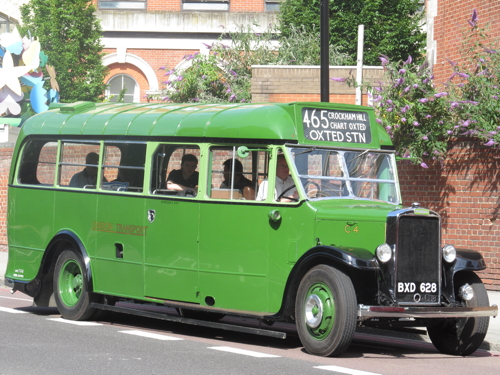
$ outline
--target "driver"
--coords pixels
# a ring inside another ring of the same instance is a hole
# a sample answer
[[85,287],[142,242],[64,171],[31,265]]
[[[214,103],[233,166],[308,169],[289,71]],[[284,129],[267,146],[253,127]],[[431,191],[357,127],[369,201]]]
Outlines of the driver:
[[[284,155],[280,154],[277,158],[276,182],[275,187],[275,200],[277,200],[280,196],[279,202],[290,202],[298,199],[298,193],[295,187],[294,182],[292,178],[289,174],[289,168]],[[264,179],[262,183],[260,184],[256,200],[265,200],[267,197],[268,184],[268,180]],[[284,196],[280,197],[283,194],[284,192]]]

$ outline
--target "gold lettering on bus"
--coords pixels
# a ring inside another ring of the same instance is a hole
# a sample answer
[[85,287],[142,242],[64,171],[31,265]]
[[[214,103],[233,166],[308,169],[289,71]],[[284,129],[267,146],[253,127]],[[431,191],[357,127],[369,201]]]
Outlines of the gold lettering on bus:
[[352,229],[351,230],[352,226],[350,225],[346,225],[344,229],[345,232],[347,233],[351,233],[353,232],[357,234],[359,231],[358,226],[357,226]]
[[106,222],[94,221],[92,224],[92,230],[95,231],[111,233],[124,234],[128,235],[145,236],[146,234],[147,226],[143,226],[126,224],[114,223],[116,224]]

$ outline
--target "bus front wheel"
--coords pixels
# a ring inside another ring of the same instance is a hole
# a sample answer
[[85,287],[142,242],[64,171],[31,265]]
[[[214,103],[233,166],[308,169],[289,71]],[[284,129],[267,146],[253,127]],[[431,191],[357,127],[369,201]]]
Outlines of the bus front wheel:
[[[441,353],[453,355],[466,356],[471,354],[479,348],[486,336],[489,324],[489,317],[469,317],[471,318],[445,319],[436,319],[433,324],[427,328],[428,334],[433,344]],[[486,289],[480,278],[474,273],[470,271],[459,272],[455,277],[455,292],[457,297],[460,298],[459,288],[465,284],[469,284],[473,291],[473,296],[469,301],[465,301],[466,307],[474,307],[489,306],[489,301]]]
[[296,325],[301,342],[309,353],[322,356],[335,356],[344,352],[349,346],[353,338],[356,326],[357,315],[356,308],[356,297],[354,288],[350,279],[342,272],[326,265],[319,265],[307,272],[301,281],[297,292],[295,308]]
[[67,249],[62,252],[58,258],[55,266],[54,277],[54,290],[55,300],[59,311],[63,318],[71,320],[88,320],[96,310],[90,307],[94,295],[90,293],[88,289],[86,269],[82,257],[73,249]]

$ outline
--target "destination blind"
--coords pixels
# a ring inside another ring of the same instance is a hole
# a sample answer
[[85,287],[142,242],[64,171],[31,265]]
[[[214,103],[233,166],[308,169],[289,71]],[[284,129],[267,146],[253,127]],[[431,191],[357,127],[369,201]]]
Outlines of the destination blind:
[[302,119],[304,131],[304,135],[306,139],[316,141],[335,142],[358,143],[366,144],[371,143],[371,132],[370,128],[369,117],[366,112],[358,111],[348,111],[308,108],[306,107],[302,109]]

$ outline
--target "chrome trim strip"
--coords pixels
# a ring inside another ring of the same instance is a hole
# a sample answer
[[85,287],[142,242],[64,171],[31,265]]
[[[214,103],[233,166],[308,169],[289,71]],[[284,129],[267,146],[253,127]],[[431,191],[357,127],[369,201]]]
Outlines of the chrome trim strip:
[[[358,307],[358,317],[362,320],[378,317],[399,318],[453,318],[476,317],[484,317],[491,316],[496,317],[498,314],[498,306],[494,305],[486,307],[456,307],[452,308],[448,307],[407,307],[401,308],[378,306],[369,306],[360,304]],[[371,311],[372,308],[378,311]]]

